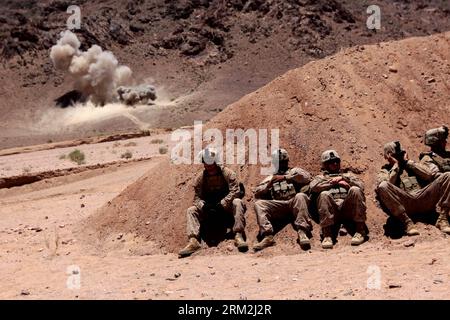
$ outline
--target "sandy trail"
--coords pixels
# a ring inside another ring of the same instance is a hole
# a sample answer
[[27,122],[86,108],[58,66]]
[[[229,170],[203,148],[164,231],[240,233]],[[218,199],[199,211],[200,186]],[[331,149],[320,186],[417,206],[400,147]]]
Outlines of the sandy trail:
[[[154,135],[119,141],[114,141],[101,143],[87,144],[76,146],[61,148],[9,155],[0,157],[0,178],[5,177],[51,171],[54,170],[88,166],[129,160],[144,159],[160,156],[160,148],[168,150],[170,142],[170,135],[166,134],[158,134]],[[85,156],[85,162],[80,165],[70,160],[69,154],[76,149],[80,150]],[[130,159],[123,156],[129,151]]]
[[[88,173],[42,181],[37,184],[2,191],[0,203],[0,264],[2,289],[0,299],[258,299],[409,299],[413,298],[430,299],[450,299],[448,248],[450,237],[444,237],[405,248],[403,239],[392,241],[392,246],[387,250],[381,243],[369,242],[356,249],[342,245],[329,252],[318,250],[289,255],[238,254],[229,240],[229,250],[224,254],[211,248],[199,255],[180,260],[173,254],[160,254],[150,243],[131,234],[118,234],[108,240],[108,245],[92,243],[88,245],[79,239],[75,226],[108,201],[112,199],[128,185],[159,163],[157,159],[138,163],[132,163]],[[68,288],[67,283],[75,275],[66,273],[74,264],[80,271],[80,288]],[[376,278],[379,269],[381,278]]]

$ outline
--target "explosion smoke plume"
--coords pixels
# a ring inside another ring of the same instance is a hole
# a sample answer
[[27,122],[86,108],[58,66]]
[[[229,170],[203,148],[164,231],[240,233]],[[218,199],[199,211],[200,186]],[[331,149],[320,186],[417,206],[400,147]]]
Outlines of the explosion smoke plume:
[[84,97],[88,99],[94,103],[103,105],[117,100],[117,93],[116,91],[119,86],[131,85],[132,81],[132,72],[130,68],[119,64],[113,53],[109,51],[103,51],[100,46],[94,45],[86,51],[80,50],[80,42],[75,34],[68,30],[61,33],[61,37],[56,44],[51,48],[50,57],[54,65],[57,69],[69,72],[75,78],[75,88],[82,93]]

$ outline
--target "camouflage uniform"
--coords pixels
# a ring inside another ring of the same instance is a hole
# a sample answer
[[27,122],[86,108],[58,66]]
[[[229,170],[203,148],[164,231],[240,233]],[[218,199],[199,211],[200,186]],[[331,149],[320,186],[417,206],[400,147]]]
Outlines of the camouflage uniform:
[[[445,150],[449,133],[449,128],[445,125],[438,128],[431,129],[426,132],[424,136],[424,144],[430,147],[431,151],[420,155],[421,164],[427,167],[430,171],[434,179],[441,180],[441,184],[444,181],[449,179],[450,171],[450,151]],[[445,233],[450,234],[450,225],[449,220],[450,210],[450,206],[443,207],[444,203],[440,203],[438,210],[439,216],[437,220],[436,225],[439,229]]]
[[420,156],[421,164],[425,165],[431,172],[435,179],[443,173],[450,172],[450,151],[446,151],[445,148],[447,141],[449,133],[449,128],[444,125],[440,127],[428,130],[424,136],[424,144],[431,148],[431,152],[422,153]]
[[450,151],[445,151],[443,154],[439,155],[433,152],[422,153],[420,156],[420,163],[425,166],[430,170],[432,175],[436,178],[442,174],[450,171]]
[[304,193],[300,192],[302,187],[308,185],[312,176],[308,172],[300,168],[291,168],[286,171],[276,173],[276,175],[283,175],[286,179],[280,182],[275,182],[270,188],[269,186],[272,176],[267,177],[255,188],[255,198],[260,200],[255,201],[255,209],[258,223],[261,235],[270,235],[274,232],[271,220],[276,219],[282,219],[286,217],[291,217],[294,221],[294,228],[297,230],[301,229],[305,231],[312,231],[312,225],[308,209],[310,198]]
[[393,216],[403,221],[406,218],[405,215],[409,216],[417,214],[436,211],[440,213],[450,208],[450,173],[441,174],[437,179],[433,181],[434,175],[425,165],[408,160],[403,168],[396,164],[392,166],[388,164],[384,166],[379,174],[378,179],[379,184],[376,191],[382,204],[388,209]]
[[225,212],[233,215],[234,219],[233,233],[244,233],[245,225],[245,216],[246,208],[244,202],[239,198],[240,194],[240,189],[236,175],[231,169],[221,166],[219,175],[209,176],[205,170],[197,176],[194,183],[194,206],[187,209],[187,233],[189,238],[193,237],[198,238],[200,234],[200,223],[209,213],[204,211],[205,205],[215,205],[219,203]]
[[[357,223],[364,223],[366,220],[366,208],[363,182],[354,175],[350,173],[329,174],[326,170],[322,175],[316,176],[310,185],[311,192],[317,194],[317,206],[322,230],[329,227],[335,226],[344,221],[353,221]],[[339,185],[331,185],[330,180],[336,177],[342,177],[351,187],[347,190],[343,187]]]

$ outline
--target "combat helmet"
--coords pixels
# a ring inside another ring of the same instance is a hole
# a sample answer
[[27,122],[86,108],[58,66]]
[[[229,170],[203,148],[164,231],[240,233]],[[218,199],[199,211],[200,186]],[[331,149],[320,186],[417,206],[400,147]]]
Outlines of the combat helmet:
[[198,157],[199,161],[205,164],[212,164],[217,163],[218,157],[217,159],[218,154],[217,150],[214,148],[206,148],[199,152]]
[[391,141],[393,142],[389,142],[384,145],[384,155],[386,158],[390,155],[394,155],[392,156],[398,155],[402,155],[405,151],[403,150],[399,141]]
[[339,162],[342,160],[336,150],[328,150],[324,152],[323,152],[321,156],[321,161],[322,165],[328,162],[335,160]]
[[444,141],[447,140],[449,133],[449,129],[446,125],[441,126],[441,127],[428,130],[425,134],[424,141],[425,145],[429,146],[433,146],[440,142],[440,141]]
[[285,161],[289,161],[289,157],[288,153],[285,149],[279,148],[281,149],[277,149],[272,152],[272,162],[275,163]]

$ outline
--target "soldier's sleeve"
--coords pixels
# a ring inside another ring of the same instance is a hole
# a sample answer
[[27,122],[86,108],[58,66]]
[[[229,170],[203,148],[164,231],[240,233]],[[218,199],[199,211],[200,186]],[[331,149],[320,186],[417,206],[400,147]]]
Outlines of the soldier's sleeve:
[[266,178],[255,188],[254,193],[254,195],[256,199],[263,199],[267,197],[269,191],[268,186],[269,183],[272,178],[272,176],[270,176]]
[[286,179],[290,181],[294,182],[300,185],[305,185],[310,183],[311,181],[311,174],[305,170],[304,170],[300,168],[292,168],[286,176]]
[[232,170],[225,167],[222,170],[225,179],[228,183],[229,192],[220,202],[221,205],[225,208],[231,206],[233,200],[239,196],[239,186],[237,178],[236,173],[232,171]]
[[428,155],[426,155],[422,157],[420,161],[420,164],[428,168],[431,173],[433,176],[433,178],[438,178],[436,177],[440,175],[440,171],[439,168],[435,163],[432,158]]
[[329,182],[328,178],[327,180],[323,175],[319,175],[315,177],[310,184],[310,188],[311,192],[315,193],[319,193],[326,190],[330,189],[332,186]]
[[408,160],[407,164],[406,162],[406,167],[410,168],[419,178],[423,180],[428,182],[433,180],[434,178],[434,174],[428,168],[428,167],[420,163],[417,163],[411,160]]
[[379,186],[381,182],[388,181],[389,183],[390,178],[389,174],[389,170],[382,168],[377,175],[377,186]]
[[205,203],[206,202],[202,199],[203,197],[202,189],[203,179],[203,172],[202,172],[195,178],[194,183],[194,201],[193,205],[199,209],[200,210],[202,209]]
[[400,166],[399,168],[398,164],[394,164],[391,169],[383,168],[382,172],[384,170],[387,178],[383,181],[387,181],[395,185],[398,179],[400,171]]
[[363,192],[364,190],[364,184],[361,179],[360,179],[356,176],[353,174],[348,173],[343,175],[344,180],[351,186],[354,186],[360,188]]

